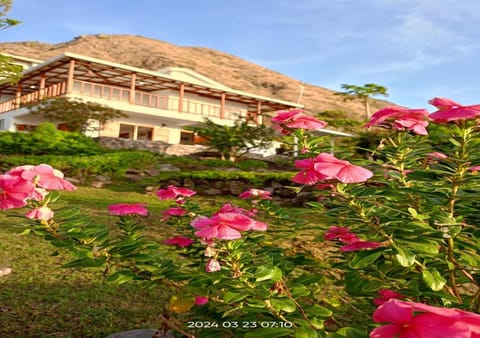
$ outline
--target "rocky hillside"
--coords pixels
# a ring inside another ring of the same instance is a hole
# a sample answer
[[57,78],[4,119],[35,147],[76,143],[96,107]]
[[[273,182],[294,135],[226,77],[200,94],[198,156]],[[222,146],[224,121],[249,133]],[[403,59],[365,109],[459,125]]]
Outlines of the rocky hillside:
[[[26,42],[0,43],[0,51],[7,53],[38,59],[47,59],[64,52],[70,52],[151,70],[155,70],[168,66],[187,67],[235,89],[280,99],[296,102],[298,98],[300,87],[304,85],[304,92],[301,102],[311,114],[315,114],[328,110],[345,112],[339,116],[351,118],[358,118],[363,117],[364,112],[362,103],[356,100],[345,102],[332,90],[304,83],[289,77],[247,61],[235,56],[212,49],[197,47],[182,47],[161,41],[139,36],[123,35],[108,35],[101,34],[80,36],[70,41],[57,44],[50,44],[30,41]],[[375,100],[372,104],[372,112],[391,103],[381,100]]]

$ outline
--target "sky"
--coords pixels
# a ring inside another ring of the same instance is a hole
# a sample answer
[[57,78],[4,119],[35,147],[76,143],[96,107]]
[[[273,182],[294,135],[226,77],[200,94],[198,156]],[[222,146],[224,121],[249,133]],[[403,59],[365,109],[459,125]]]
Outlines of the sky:
[[480,0],[178,0],[124,0],[13,0],[13,6],[7,17],[21,20],[23,24],[0,31],[0,42],[31,41],[59,43],[68,41],[79,35],[100,34],[124,34],[139,35],[183,46],[207,47],[225,52],[307,83],[341,91],[341,84],[363,85],[369,82],[388,87],[389,101],[412,108],[436,110],[427,103],[433,97],[446,97],[465,105],[480,103]]

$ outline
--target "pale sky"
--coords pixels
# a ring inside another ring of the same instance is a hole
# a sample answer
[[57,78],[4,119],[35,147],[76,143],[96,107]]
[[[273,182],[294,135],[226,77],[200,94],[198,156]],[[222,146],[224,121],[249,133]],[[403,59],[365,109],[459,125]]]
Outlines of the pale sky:
[[480,104],[480,0],[177,0],[82,0],[14,0],[12,9],[8,16],[23,21],[21,25],[0,31],[0,41],[36,41],[52,43],[66,42],[79,35],[94,34],[132,34],[165,41],[176,45],[206,47],[228,53],[308,83],[336,90],[344,83],[359,85],[374,83],[387,87],[390,95],[387,99],[405,107],[434,109],[426,103],[431,97],[440,96],[450,98],[462,104]]

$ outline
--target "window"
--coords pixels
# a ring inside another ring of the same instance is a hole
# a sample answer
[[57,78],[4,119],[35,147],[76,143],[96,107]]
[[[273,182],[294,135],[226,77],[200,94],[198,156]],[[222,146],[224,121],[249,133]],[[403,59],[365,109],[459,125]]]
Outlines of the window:
[[134,135],[134,127],[135,126],[131,125],[120,124],[119,137],[120,138],[133,139]]
[[137,139],[140,140],[152,140],[153,136],[153,128],[149,127],[138,127],[137,134]]
[[180,138],[180,144],[190,145],[194,144],[194,133],[189,131],[181,131]]

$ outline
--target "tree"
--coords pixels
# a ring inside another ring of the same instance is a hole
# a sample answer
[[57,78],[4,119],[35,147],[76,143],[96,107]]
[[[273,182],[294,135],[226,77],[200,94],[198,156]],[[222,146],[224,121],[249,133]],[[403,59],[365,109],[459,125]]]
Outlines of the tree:
[[378,95],[388,96],[387,88],[376,84],[368,83],[363,86],[352,85],[348,84],[342,84],[341,86],[345,91],[334,94],[343,96],[344,101],[358,99],[362,101],[364,105],[365,111],[365,116],[367,121],[370,117],[370,97]]
[[45,100],[35,104],[30,104],[28,107],[33,115],[40,115],[50,122],[59,123],[65,123],[68,127],[69,131],[84,133],[90,132],[95,127],[92,122],[97,121],[99,128],[107,122],[120,117],[126,117],[126,115],[121,111],[95,103],[78,100],[72,100],[61,97]]
[[217,124],[206,118],[204,127],[188,127],[189,130],[193,131],[198,135],[205,138],[205,143],[213,149],[219,151],[223,160],[228,159],[233,162],[239,157],[254,148],[268,148],[271,144],[273,137],[273,130],[263,125],[251,125],[248,120],[242,119],[237,120],[233,126],[229,126]]
[[[19,81],[21,77],[21,72],[23,69],[21,66],[13,64],[11,61],[11,58],[0,54],[0,83],[4,82],[8,82],[15,83]],[[0,30],[2,30],[20,23],[20,21],[13,19],[7,18],[3,18],[6,14],[11,8],[12,0],[0,0]]]

